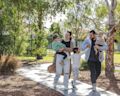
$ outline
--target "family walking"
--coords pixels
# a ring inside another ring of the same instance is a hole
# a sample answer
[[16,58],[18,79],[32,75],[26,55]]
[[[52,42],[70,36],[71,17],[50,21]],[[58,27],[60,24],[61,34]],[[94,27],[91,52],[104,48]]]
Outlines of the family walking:
[[55,56],[56,72],[54,80],[54,88],[57,88],[58,81],[62,73],[63,73],[64,77],[64,90],[68,90],[68,84],[71,71],[72,69],[73,75],[73,81],[71,83],[73,88],[77,89],[76,85],[76,80],[78,79],[79,73],[80,59],[82,54],[85,54],[85,60],[86,60],[90,70],[91,76],[92,90],[95,91],[96,91],[96,83],[97,79],[99,76],[101,72],[101,62],[104,60],[103,51],[107,50],[107,45],[103,36],[103,34],[98,34],[93,30],[92,29],[89,33],[89,35],[84,41],[82,44],[81,48],[77,48],[79,47],[75,46],[75,43],[72,37],[72,33],[68,31],[67,31],[65,35],[65,39],[63,41],[58,35],[54,35],[53,38],[52,47],[56,52]]

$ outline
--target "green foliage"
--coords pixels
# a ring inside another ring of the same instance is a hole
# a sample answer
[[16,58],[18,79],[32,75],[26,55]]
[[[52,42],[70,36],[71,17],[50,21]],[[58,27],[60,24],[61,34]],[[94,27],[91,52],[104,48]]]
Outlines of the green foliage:
[[115,35],[115,39],[117,40],[117,43],[120,43],[120,31],[117,31]]
[[45,56],[47,53],[47,49],[45,48],[37,48],[39,49],[35,49],[33,52],[33,54],[35,57],[38,53],[39,56]]
[[88,65],[86,61],[82,60],[81,59],[81,63],[80,70],[88,70]]
[[[106,18],[107,11],[105,6],[102,1],[95,2],[95,0],[45,0],[0,0],[0,54],[10,54],[23,55],[27,54],[28,55],[33,54],[33,55],[37,53],[38,49],[40,54],[46,54],[39,51],[43,49],[41,48],[47,48],[49,42],[52,36],[51,34],[57,33],[58,34],[62,37],[59,23],[53,23],[50,28],[48,34],[45,30],[44,26],[44,22],[49,14],[51,18],[57,14],[57,13],[61,13],[66,15],[67,17],[66,21],[64,23],[64,28],[72,31],[75,36],[76,39],[79,40],[83,39],[86,35],[82,33],[82,29],[88,28],[89,29],[94,26],[102,30],[105,28],[100,26],[104,26],[105,25],[100,23],[102,22],[103,23],[104,22],[104,18]],[[118,5],[116,9],[117,16],[115,18],[117,19],[115,20],[120,19],[119,10],[120,12],[120,8]],[[8,34],[3,36],[3,33],[8,33]],[[33,39],[32,36],[34,33],[35,37]],[[119,36],[118,38],[116,34],[116,39],[117,37],[119,42]],[[90,8],[92,7],[93,9]]]
[[105,5],[101,5],[97,7],[96,10],[96,16],[101,18],[105,18],[103,17],[107,16],[108,11]]
[[52,34],[56,34],[55,33],[59,35],[61,35],[60,27],[59,23],[53,23],[51,26],[50,31]]

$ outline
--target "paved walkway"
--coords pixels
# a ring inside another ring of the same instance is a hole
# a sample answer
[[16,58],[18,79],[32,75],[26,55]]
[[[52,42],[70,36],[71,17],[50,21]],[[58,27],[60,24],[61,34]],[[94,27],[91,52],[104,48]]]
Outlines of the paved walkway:
[[[16,71],[21,75],[24,76],[32,80],[40,83],[53,89],[53,81],[55,74],[48,73],[47,70],[47,69],[50,64],[41,64],[43,65],[38,64],[40,65],[28,66],[24,67]],[[63,88],[63,77],[61,77],[59,81],[59,84],[57,89],[56,90],[62,93],[64,96],[118,96],[117,94],[107,91],[103,90],[105,89],[97,88],[98,92],[98,93],[93,95],[93,94],[91,95],[91,85],[89,85],[85,83],[78,81],[77,80],[78,84],[77,86],[78,90],[76,90],[72,89],[71,83],[69,85],[69,90],[67,91],[66,92]],[[70,81],[71,82],[71,78]]]

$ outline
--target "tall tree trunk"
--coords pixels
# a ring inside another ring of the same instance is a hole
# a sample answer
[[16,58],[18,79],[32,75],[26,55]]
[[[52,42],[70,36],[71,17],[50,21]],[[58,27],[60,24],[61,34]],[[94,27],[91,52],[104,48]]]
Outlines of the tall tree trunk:
[[107,38],[108,49],[106,55],[106,68],[105,73],[106,71],[106,76],[110,79],[115,79],[114,74],[114,35],[116,31],[114,27],[115,25],[114,12],[115,11],[111,10],[109,12],[109,29],[108,27],[109,33],[107,34],[108,36],[107,35],[108,39]]
[[115,9],[117,5],[117,0],[111,0],[111,4],[109,4],[108,0],[105,0],[109,11],[109,25],[108,32],[109,30],[108,34],[107,38],[108,37],[107,41],[108,47],[108,49],[106,53],[106,63],[105,74],[106,76],[109,80],[109,85],[107,89],[113,88],[114,91],[116,91],[116,93],[120,94],[119,90],[120,90],[118,86],[117,87],[117,83],[114,73],[114,68],[115,70],[114,65],[114,35],[116,31],[115,28],[115,19],[114,15],[115,17],[114,11],[115,13]]

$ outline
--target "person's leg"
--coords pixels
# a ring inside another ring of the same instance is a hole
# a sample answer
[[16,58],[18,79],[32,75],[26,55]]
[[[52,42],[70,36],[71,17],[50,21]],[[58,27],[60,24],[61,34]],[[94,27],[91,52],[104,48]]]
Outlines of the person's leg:
[[64,51],[63,53],[63,57],[64,55],[63,59],[66,59],[67,57],[67,55]]
[[67,58],[67,54],[64,52],[57,52],[57,54],[59,54],[63,56],[63,60],[61,60],[60,64],[63,65],[64,64],[64,60]]
[[96,81],[97,79],[101,73],[101,62],[97,61],[99,62],[96,62],[95,66],[96,65],[95,67],[96,71]]
[[63,56],[58,54],[56,56],[56,74],[54,80],[54,87],[56,87],[56,85],[58,82],[59,78],[62,73],[62,67],[63,67],[60,63],[63,58]]
[[63,55],[63,59],[66,59],[67,58],[67,54],[64,52],[57,52],[57,54]]
[[91,82],[94,83],[96,83],[96,74],[95,63],[94,62],[90,62],[89,60],[88,64],[90,71]]
[[79,69],[77,68],[73,68],[73,82],[75,86],[76,84],[76,80],[78,80]]
[[77,89],[76,86],[76,80],[78,80],[79,69],[77,68],[73,68],[73,79],[72,84],[73,88]]
[[67,90],[68,87],[69,78],[70,66],[70,60],[64,60],[64,85]]
[[91,75],[91,83],[92,81],[93,90],[96,90],[96,75],[95,62],[91,62],[89,61],[88,63]]

